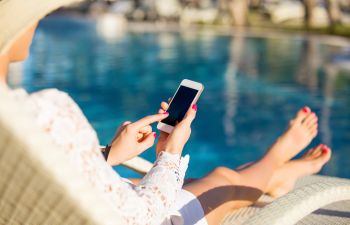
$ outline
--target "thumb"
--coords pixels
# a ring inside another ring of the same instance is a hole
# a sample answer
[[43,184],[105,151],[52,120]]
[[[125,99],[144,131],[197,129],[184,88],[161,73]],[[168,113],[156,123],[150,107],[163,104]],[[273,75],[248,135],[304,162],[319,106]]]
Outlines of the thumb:
[[153,132],[151,133],[140,142],[140,144],[142,151],[143,151],[149,148],[154,144],[156,136],[157,136],[157,133],[155,132]]
[[196,116],[197,106],[198,105],[194,104],[192,106],[187,112],[184,119],[183,118],[183,122],[189,124],[187,125],[191,125],[192,121],[194,120]]

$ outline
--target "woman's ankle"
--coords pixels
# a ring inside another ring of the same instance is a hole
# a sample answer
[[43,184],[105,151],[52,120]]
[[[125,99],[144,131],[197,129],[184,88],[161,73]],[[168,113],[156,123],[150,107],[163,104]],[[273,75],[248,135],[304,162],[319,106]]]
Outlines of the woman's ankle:
[[283,157],[282,157],[277,154],[273,152],[270,151],[268,152],[258,161],[264,164],[268,165],[274,169],[278,169],[282,166],[283,166],[285,162],[283,161]]

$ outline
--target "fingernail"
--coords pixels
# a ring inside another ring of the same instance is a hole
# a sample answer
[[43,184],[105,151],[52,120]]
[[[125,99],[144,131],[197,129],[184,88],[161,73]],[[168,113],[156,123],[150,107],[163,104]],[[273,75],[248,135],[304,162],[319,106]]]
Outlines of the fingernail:
[[306,105],[304,108],[303,106],[303,112],[307,113],[308,111],[309,113],[309,109]]
[[155,132],[153,132],[154,139],[155,138],[157,137],[157,133]]
[[165,112],[162,114],[166,115],[169,115],[169,112]]
[[192,110],[193,108],[196,112],[197,110],[197,106],[198,105],[194,104],[192,106]]

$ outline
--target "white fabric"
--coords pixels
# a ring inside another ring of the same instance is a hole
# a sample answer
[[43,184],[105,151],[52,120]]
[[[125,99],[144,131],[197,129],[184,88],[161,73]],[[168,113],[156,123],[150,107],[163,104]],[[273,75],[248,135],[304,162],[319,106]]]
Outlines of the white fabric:
[[208,224],[204,216],[204,212],[202,207],[198,199],[192,193],[188,191],[183,189],[179,194],[178,198],[175,203],[174,207],[175,211],[172,213],[171,220],[173,225],[208,225]]
[[[10,92],[14,100],[32,115],[38,125],[63,152],[67,154],[71,162],[87,181],[94,187],[106,195],[110,202],[113,209],[127,221],[127,224],[161,224],[171,213],[171,208],[174,204],[182,187],[184,176],[188,166],[189,156],[182,157],[164,152],[159,155],[153,167],[147,175],[141,180],[140,184],[136,186],[124,181],[105,161],[100,151],[97,135],[77,105],[67,94],[54,89],[49,89],[32,94],[28,94],[22,89],[11,91]],[[51,147],[48,146],[48,155]]]
[[[182,189],[179,194],[170,212],[164,220],[161,225],[208,225],[207,221],[206,221],[203,209],[198,199],[190,192],[184,189]],[[125,178],[121,178],[126,182],[133,185],[132,181]]]

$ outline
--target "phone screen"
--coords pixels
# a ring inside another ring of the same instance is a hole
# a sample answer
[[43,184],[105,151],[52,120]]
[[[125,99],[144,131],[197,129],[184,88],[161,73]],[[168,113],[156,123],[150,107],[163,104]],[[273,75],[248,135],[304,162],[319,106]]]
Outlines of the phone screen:
[[198,90],[194,89],[184,86],[180,86],[169,107],[167,111],[170,115],[168,117],[161,121],[162,122],[169,125],[174,126],[183,119],[191,104],[198,92]]

